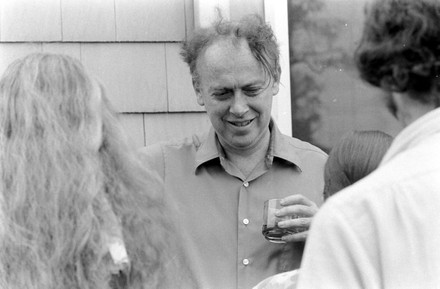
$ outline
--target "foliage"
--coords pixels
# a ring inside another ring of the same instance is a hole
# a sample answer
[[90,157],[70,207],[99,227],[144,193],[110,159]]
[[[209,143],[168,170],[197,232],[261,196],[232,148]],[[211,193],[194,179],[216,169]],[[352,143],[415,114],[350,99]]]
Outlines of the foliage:
[[291,82],[292,116],[292,128],[294,136],[306,141],[313,142],[313,133],[320,127],[320,117],[319,112],[321,103],[320,96],[323,87],[319,81],[319,74],[329,67],[342,68],[348,68],[352,67],[350,58],[347,51],[336,44],[341,30],[344,26],[344,21],[333,16],[324,13],[325,7],[323,0],[290,0],[288,6],[289,14],[290,52]]

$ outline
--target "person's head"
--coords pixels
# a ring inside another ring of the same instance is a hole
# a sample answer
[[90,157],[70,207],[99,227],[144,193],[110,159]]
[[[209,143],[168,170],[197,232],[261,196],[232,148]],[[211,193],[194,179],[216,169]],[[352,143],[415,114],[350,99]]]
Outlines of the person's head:
[[198,103],[205,107],[212,124],[223,146],[238,150],[246,150],[259,144],[260,140],[268,133],[273,95],[277,94],[281,70],[279,62],[279,48],[272,30],[260,17],[254,16],[244,17],[240,22],[232,22],[221,20],[215,23],[210,27],[196,31],[190,39],[183,44],[181,54],[184,60],[189,66]]
[[344,135],[333,147],[329,154],[328,160],[325,165],[324,176],[325,183],[324,194],[324,198],[326,199],[346,187],[365,177],[378,167],[382,159],[392,142],[393,138],[389,135],[380,131],[352,131]]
[[[362,78],[372,84],[389,92],[387,102],[390,109],[403,124],[407,125],[418,117],[440,105],[439,86],[440,60],[440,25],[440,2],[436,0],[375,0],[367,9],[362,39],[356,51],[356,62]],[[406,111],[408,104],[417,110],[414,116],[409,115]]]
[[134,151],[128,146],[121,128],[100,84],[87,73],[79,61],[67,56],[48,54],[33,54],[13,62],[7,69],[0,81],[0,194],[3,231],[0,235],[0,284],[5,283],[6,288],[109,288],[109,280],[114,267],[108,251],[108,228],[113,226],[108,217],[120,220],[121,228],[131,262],[130,281],[134,288],[140,288],[140,284],[147,284],[155,288],[165,283],[166,265],[173,263],[169,245],[171,238],[162,201],[148,191],[150,184],[148,174],[137,161]]
[[31,142],[23,143],[23,138],[35,142],[35,149],[40,150],[43,143],[48,146],[56,146],[51,142],[55,138],[73,143],[77,146],[84,145],[92,151],[97,151],[101,142],[102,132],[101,90],[97,82],[93,81],[84,71],[80,63],[66,56],[60,56],[45,54],[35,54],[19,60],[10,65],[2,80],[1,90],[2,94],[1,103],[2,129],[7,142],[17,141],[13,147],[26,147]]

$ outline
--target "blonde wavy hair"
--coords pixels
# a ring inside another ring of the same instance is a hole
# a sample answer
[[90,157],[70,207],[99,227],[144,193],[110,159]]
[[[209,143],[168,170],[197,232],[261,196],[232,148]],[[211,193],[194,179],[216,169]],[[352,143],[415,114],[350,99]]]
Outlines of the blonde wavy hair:
[[[0,83],[0,286],[9,289],[46,289],[79,288],[83,289],[116,288],[182,288],[193,282],[184,260],[180,253],[176,231],[168,219],[167,206],[161,198],[162,185],[154,172],[146,171],[137,160],[135,153],[128,145],[122,130],[101,86],[89,76],[79,61],[67,56],[41,53],[29,55],[12,63],[5,72]],[[130,268],[126,273],[114,274],[112,261],[107,248],[105,231],[108,214],[106,208],[108,204],[120,223],[123,237],[130,261]],[[89,140],[97,137],[93,127],[98,117],[102,117],[102,139],[98,148],[93,149]],[[91,102],[97,97],[102,99],[97,113],[91,106]]]

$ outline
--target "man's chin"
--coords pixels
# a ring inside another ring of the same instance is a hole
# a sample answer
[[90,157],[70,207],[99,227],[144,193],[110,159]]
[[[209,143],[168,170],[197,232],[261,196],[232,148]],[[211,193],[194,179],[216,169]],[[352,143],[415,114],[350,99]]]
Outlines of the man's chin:
[[249,139],[251,138],[244,137],[241,137],[234,139],[234,141],[230,142],[231,146],[237,149],[238,150],[247,150],[253,147],[254,143],[254,140]]

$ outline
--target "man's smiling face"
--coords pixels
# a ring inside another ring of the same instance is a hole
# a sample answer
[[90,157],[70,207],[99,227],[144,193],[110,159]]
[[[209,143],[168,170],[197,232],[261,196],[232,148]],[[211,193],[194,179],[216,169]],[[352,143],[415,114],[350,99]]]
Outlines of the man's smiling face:
[[197,64],[197,71],[200,77],[196,90],[198,103],[206,108],[207,113],[223,147],[238,150],[246,150],[258,146],[260,142],[269,132],[269,125],[271,113],[273,95],[278,93],[278,82],[273,80],[263,69],[261,65],[252,54],[246,41],[242,40],[234,45],[231,40],[226,39],[217,41],[207,48],[205,52],[199,57]]

